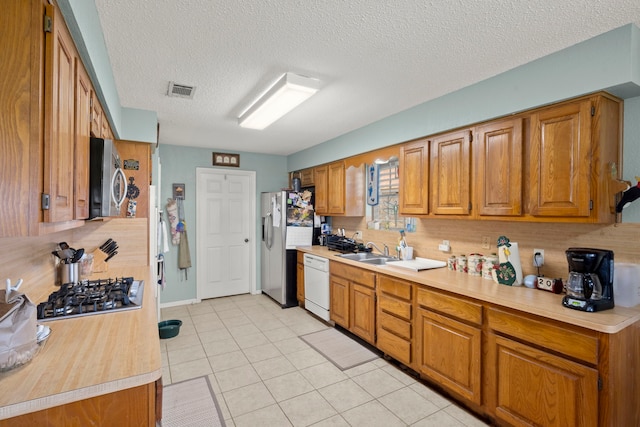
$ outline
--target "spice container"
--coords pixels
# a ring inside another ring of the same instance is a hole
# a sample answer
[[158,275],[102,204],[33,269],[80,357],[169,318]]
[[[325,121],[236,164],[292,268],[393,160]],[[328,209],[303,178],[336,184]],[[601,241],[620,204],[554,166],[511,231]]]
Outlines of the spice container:
[[483,261],[482,254],[478,254],[474,253],[469,255],[468,260],[468,274],[474,276],[482,276],[482,269]]
[[482,267],[482,276],[484,279],[493,280],[493,276],[492,273],[495,268],[498,264],[498,257],[494,252],[493,254],[486,256],[484,259]]
[[458,272],[462,273],[466,273],[468,272],[467,259],[465,255],[462,255],[456,258],[456,267]]
[[457,261],[456,256],[452,255],[452,256],[448,258],[447,263],[448,270],[455,271],[457,266]]

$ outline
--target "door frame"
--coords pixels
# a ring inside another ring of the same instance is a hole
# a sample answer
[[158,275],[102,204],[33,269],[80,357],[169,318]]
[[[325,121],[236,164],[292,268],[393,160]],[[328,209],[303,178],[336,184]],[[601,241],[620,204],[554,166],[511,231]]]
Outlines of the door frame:
[[[254,295],[258,293],[257,286],[257,281],[256,256],[257,252],[256,245],[261,242],[258,238],[256,222],[257,221],[256,204],[257,191],[256,184],[256,171],[244,170],[231,170],[224,168],[196,167],[196,212],[199,212],[199,204],[201,203],[199,189],[197,184],[201,175],[208,173],[219,173],[227,175],[246,176],[250,178],[249,188],[251,201],[249,207],[251,212],[249,216],[251,224],[251,229],[253,229],[253,244],[249,247],[250,255],[249,265],[250,269],[250,293]],[[196,219],[196,258],[197,266],[203,265],[202,255],[204,251],[200,250],[200,241],[199,236],[201,235],[199,221]],[[203,270],[196,267],[196,299],[198,303],[202,301],[201,297],[202,293],[201,289],[204,278],[202,278]]]

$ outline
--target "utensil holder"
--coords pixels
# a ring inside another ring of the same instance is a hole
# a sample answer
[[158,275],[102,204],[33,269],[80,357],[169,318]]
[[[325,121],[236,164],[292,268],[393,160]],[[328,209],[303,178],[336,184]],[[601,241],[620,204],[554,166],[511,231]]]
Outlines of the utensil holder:
[[60,286],[60,285],[68,283],[79,283],[79,269],[77,263],[64,263],[60,262],[57,267],[57,276],[56,285]]

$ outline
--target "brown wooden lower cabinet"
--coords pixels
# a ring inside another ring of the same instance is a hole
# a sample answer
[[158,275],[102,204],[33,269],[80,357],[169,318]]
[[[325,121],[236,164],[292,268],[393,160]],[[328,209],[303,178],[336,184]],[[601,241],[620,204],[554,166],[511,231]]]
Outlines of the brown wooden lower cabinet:
[[[479,415],[491,418],[491,422],[501,426],[639,426],[640,410],[637,399],[640,383],[640,321],[614,333],[605,333],[515,310],[383,274],[376,274],[376,348],[419,373],[424,380],[436,384]],[[332,289],[342,292],[332,295],[332,304],[334,298],[344,299],[343,306],[349,306],[349,280],[335,276]]]
[[420,373],[476,404],[481,404],[481,388],[482,384],[481,371],[481,340],[482,332],[480,328],[468,325],[453,318],[419,307],[416,312],[417,357],[416,362]]
[[330,319],[371,344],[375,344],[375,317],[376,313],[375,274],[368,270],[355,267],[332,261],[330,265]]
[[123,426],[134,427],[143,427],[156,426],[156,381],[152,383],[82,400],[0,421],[0,427],[30,427],[37,426],[70,427],[98,426],[103,427],[119,427]]
[[490,333],[488,339],[489,357],[487,365],[488,371],[488,382],[492,386],[487,398],[490,411],[494,413],[496,418],[514,426],[598,426],[598,374],[597,370],[521,343]]
[[378,275],[377,292],[376,331],[377,335],[376,346],[385,353],[406,365],[411,367],[413,360],[413,354],[412,347],[413,335],[412,318],[413,308],[411,303],[412,299],[412,283],[383,275]]
[[375,343],[375,290],[369,287],[355,283],[351,283],[350,290],[350,331],[371,343]]
[[304,278],[304,253],[299,251],[297,253],[297,274],[296,278],[297,298],[298,304],[304,308],[305,299]]
[[339,325],[347,329],[350,327],[349,318],[349,281],[341,277],[331,276],[330,279],[330,319]]

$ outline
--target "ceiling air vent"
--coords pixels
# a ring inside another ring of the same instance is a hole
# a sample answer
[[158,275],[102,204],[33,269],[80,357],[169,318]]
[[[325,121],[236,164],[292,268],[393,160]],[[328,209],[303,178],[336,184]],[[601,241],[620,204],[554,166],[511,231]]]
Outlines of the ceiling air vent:
[[195,90],[195,87],[181,84],[178,84],[174,82],[169,82],[169,85],[167,95],[171,97],[177,97],[189,99],[193,98]]

